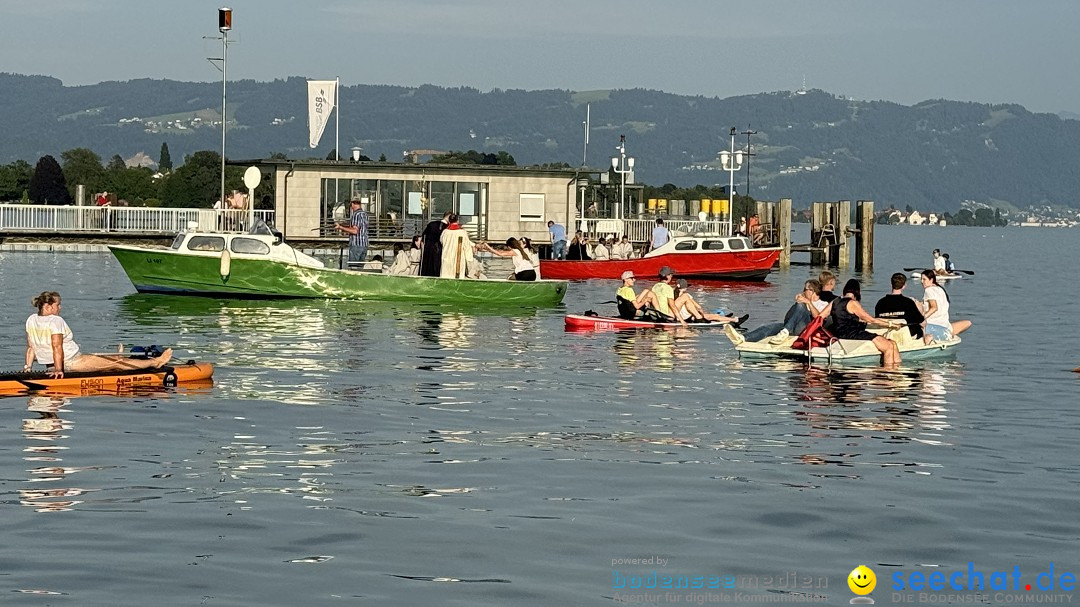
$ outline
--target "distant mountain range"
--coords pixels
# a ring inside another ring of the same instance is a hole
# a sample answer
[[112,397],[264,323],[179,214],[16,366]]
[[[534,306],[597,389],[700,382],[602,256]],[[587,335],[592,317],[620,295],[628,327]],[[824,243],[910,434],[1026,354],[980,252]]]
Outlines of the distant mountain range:
[[[586,104],[592,104],[588,166],[606,168],[622,134],[629,154],[636,157],[636,180],[653,185],[727,184],[729,174],[721,170],[716,153],[730,148],[730,126],[737,126],[736,148],[744,149],[751,128],[750,194],[759,199],[793,198],[797,208],[816,200],[873,199],[880,205],[955,212],[966,201],[1006,208],[1046,205],[1080,206],[1080,122],[1074,117],[1032,113],[1020,106],[934,100],[908,106],[882,101],[857,101],[818,90],[766,93],[726,98],[677,95],[642,89],[581,92],[558,90],[538,91],[360,85],[341,90],[340,138],[343,158],[356,145],[369,157],[399,160],[406,149],[508,151],[521,164],[561,163],[581,165]],[[0,74],[0,165],[22,158],[33,165],[40,156],[85,146],[107,159],[118,154],[127,159],[142,151],[156,160],[162,143],[167,141],[174,163],[194,151],[220,149],[221,83],[195,83],[147,79],[70,87],[51,77]],[[318,149],[307,148],[306,80],[294,77],[270,82],[238,81],[228,84],[228,155],[231,159],[262,158],[281,152],[291,158],[325,158],[334,147],[334,123],[330,123]],[[746,193],[746,166],[735,177],[737,192]]]

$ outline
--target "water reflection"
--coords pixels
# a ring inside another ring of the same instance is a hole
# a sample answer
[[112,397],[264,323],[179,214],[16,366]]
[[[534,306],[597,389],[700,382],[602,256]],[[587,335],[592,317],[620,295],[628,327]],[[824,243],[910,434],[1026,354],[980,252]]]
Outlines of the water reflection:
[[614,351],[619,356],[619,365],[638,368],[654,368],[660,370],[671,370],[680,365],[692,363],[698,354],[695,342],[695,330],[678,327],[662,329],[640,329],[622,330],[615,333]]
[[[66,432],[72,430],[74,424],[61,418],[60,414],[69,412],[64,407],[70,403],[70,399],[60,396],[30,396],[26,410],[34,416],[23,420],[22,431],[27,442],[23,458],[32,467],[27,470],[29,477],[26,482],[33,488],[19,489],[20,504],[33,508],[38,512],[56,512],[69,511],[83,500],[69,499],[83,495],[84,490],[76,487],[60,487],[67,484],[68,475],[80,472],[79,468],[65,466],[61,454],[69,448],[60,442],[69,438]],[[39,488],[33,486],[40,483],[45,486]]]

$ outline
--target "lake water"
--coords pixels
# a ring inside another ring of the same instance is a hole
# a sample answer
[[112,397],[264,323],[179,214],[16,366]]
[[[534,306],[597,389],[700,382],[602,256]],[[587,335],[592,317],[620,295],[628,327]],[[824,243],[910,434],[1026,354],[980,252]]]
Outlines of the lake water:
[[[1076,451],[1080,354],[1076,350],[1076,230],[879,227],[874,275],[862,277],[869,304],[885,293],[893,270],[925,264],[936,246],[977,276],[949,284],[953,316],[975,322],[953,358],[904,364],[900,371],[741,361],[720,332],[664,331],[582,334],[564,332],[562,314],[604,308],[617,284],[605,280],[571,284],[565,307],[514,312],[316,301],[264,302],[137,295],[111,255],[6,254],[1,257],[0,368],[20,367],[31,297],[44,289],[62,292],[65,317],[85,351],[101,351],[116,345],[172,344],[180,357],[217,364],[214,386],[107,396],[0,399],[0,482],[3,500],[0,594],[6,605],[298,605],[351,604],[442,605],[588,605],[634,597],[658,603],[734,603],[816,598],[837,606],[853,597],[845,578],[860,563],[876,571],[878,604],[895,603],[892,576],[969,570],[1023,572],[1018,594],[986,592],[981,604],[1007,604],[1024,589],[1041,571],[1080,573],[1080,467]],[[779,318],[813,268],[797,266],[772,274],[767,285],[692,285],[699,302],[751,314],[750,326]],[[654,590],[618,588],[652,573],[705,580],[706,590]],[[712,576],[733,588],[708,589]]]

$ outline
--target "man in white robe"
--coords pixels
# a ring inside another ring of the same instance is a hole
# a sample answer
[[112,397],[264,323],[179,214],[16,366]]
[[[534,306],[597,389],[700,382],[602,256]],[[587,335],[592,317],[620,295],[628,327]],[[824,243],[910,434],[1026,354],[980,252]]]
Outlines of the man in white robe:
[[440,242],[442,246],[442,263],[439,277],[446,278],[467,278],[470,260],[474,258],[474,246],[467,232],[458,225],[456,215],[451,215],[449,224],[440,237]]

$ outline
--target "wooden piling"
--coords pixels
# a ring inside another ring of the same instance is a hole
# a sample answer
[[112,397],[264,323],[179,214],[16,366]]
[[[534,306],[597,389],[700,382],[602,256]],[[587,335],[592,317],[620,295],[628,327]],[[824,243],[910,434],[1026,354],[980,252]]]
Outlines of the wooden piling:
[[858,200],[857,205],[857,223],[858,231],[856,235],[856,271],[872,271],[873,267],[874,247],[874,202],[870,200]]
[[788,198],[783,198],[779,200],[778,219],[778,228],[779,244],[781,251],[779,261],[781,267],[787,267],[790,265],[791,247],[792,200]]
[[850,248],[851,206],[851,200],[842,200],[837,203],[836,221],[834,225],[837,244],[833,261],[837,267],[844,269],[848,268],[850,264],[851,254]]

